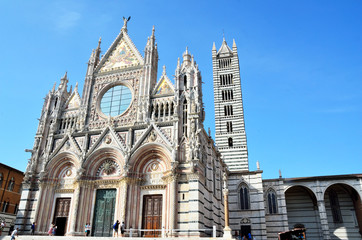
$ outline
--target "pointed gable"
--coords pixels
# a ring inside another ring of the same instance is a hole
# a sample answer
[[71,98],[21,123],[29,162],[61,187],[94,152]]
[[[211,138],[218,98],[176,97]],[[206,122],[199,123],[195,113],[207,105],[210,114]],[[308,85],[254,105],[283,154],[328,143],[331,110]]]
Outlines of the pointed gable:
[[129,37],[126,31],[122,30],[116,39],[108,50],[98,66],[99,72],[105,72],[132,67],[143,65],[143,58]]
[[158,83],[157,83],[153,92],[153,95],[161,95],[174,94],[175,90],[173,85],[169,79],[166,74],[165,67],[164,65],[163,69],[164,67],[163,73]]
[[227,44],[225,40],[226,39],[224,39],[220,48],[217,53],[220,57],[232,55],[232,51]]
[[65,110],[66,109],[71,109],[78,108],[80,106],[81,102],[80,97],[78,93],[74,93],[74,91],[69,98],[67,103],[66,104]]

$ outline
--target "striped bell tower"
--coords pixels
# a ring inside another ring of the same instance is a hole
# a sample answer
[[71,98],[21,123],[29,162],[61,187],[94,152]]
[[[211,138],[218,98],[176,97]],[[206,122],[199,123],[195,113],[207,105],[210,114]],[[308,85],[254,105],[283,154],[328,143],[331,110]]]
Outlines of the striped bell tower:
[[220,48],[217,52],[214,42],[212,50],[213,75],[214,93],[215,115],[215,137],[216,143],[230,171],[249,171],[248,160],[248,154],[244,120],[242,97],[240,77],[239,62],[236,44],[234,40],[232,48],[231,50],[224,39]]

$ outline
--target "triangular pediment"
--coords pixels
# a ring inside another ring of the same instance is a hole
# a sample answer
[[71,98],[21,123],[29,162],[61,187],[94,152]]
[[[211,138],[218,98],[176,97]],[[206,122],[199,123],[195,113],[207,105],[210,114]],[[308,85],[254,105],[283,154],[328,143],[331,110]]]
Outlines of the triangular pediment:
[[115,131],[113,128],[108,126],[102,132],[97,138],[97,139],[92,145],[88,151],[87,156],[91,155],[93,152],[100,148],[108,147],[120,149],[122,154],[125,155],[126,151],[127,153],[127,148],[123,142],[120,137]]
[[173,84],[170,82],[169,78],[165,75],[163,75],[158,83],[157,83],[153,92],[153,95],[163,95],[174,94],[175,91],[174,88]]
[[163,146],[167,147],[171,152],[172,144],[170,140],[167,135],[163,133],[159,127],[154,123],[151,123],[147,129],[142,134],[138,139],[133,147],[131,151],[131,153],[135,152],[140,146],[145,144],[154,142],[160,144],[165,145]]
[[66,134],[65,136],[60,143],[54,150],[51,155],[50,158],[52,158],[59,153],[64,152],[72,152],[78,155],[82,153],[82,151],[79,145],[78,144],[70,134]]
[[104,56],[101,61],[97,68],[100,73],[118,70],[131,67],[135,67],[143,65],[143,58],[131,40],[126,32],[122,30]]
[[79,108],[80,104],[81,104],[81,100],[79,95],[77,91],[76,93],[75,90],[69,97],[65,105],[65,109],[72,109]]
[[163,71],[162,75],[160,79],[153,90],[153,95],[163,95],[174,94],[175,92],[174,86],[167,76],[166,73],[166,68],[167,67],[163,66]]

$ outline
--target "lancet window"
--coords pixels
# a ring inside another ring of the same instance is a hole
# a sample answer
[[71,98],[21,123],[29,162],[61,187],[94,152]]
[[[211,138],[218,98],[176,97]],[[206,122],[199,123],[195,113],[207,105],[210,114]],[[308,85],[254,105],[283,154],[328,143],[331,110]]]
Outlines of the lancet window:
[[249,191],[248,187],[244,184],[242,184],[239,190],[239,195],[240,209],[242,210],[246,210],[250,209],[250,206],[249,201],[250,203],[249,196]]
[[225,116],[229,116],[233,115],[233,106],[231,105],[225,105],[224,108],[224,114]]
[[233,140],[230,136],[228,139],[228,146],[231,147],[233,146]]
[[221,86],[232,85],[233,83],[233,74],[223,74],[221,75],[220,76],[220,84]]
[[231,58],[226,58],[228,59],[219,59],[219,68],[230,68],[231,66]]
[[274,190],[270,189],[267,194],[268,208],[269,215],[270,214],[276,214],[277,212],[277,201],[276,194]]
[[187,137],[187,102],[185,98],[183,105],[183,132]]
[[222,100],[233,100],[233,90],[223,90],[222,93]]
[[229,133],[233,132],[233,128],[232,123],[233,122],[230,121],[226,122],[227,132]]
[[13,176],[9,182],[7,190],[12,191],[14,187],[15,182]]

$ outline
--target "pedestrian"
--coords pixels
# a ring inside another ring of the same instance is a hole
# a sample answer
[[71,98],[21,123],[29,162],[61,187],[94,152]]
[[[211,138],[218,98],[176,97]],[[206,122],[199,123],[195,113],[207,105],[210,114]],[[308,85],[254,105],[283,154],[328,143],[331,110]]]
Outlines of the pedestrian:
[[52,236],[53,230],[53,225],[55,224],[52,223],[48,231],[48,235],[51,236]]
[[17,238],[18,236],[18,232],[19,228],[17,228],[12,232],[11,236],[11,240],[14,240],[15,238],[15,234]]
[[53,225],[52,232],[52,236],[55,236],[56,234],[57,227],[54,223]]
[[89,223],[86,223],[85,228],[85,236],[89,236],[91,229],[91,227]]
[[34,235],[36,223],[34,221],[31,226],[31,235]]
[[120,226],[121,233],[121,237],[124,237],[125,229],[125,225],[123,221],[122,220],[121,228]]
[[117,237],[116,236],[118,237],[118,231],[120,222],[118,220],[114,223],[113,228],[114,231],[113,232],[113,237]]
[[251,240],[252,240],[252,238],[251,233],[248,233],[248,239]]
[[1,221],[0,230],[0,237],[2,233],[2,232],[4,229],[6,225],[6,222],[5,224],[4,220]]

